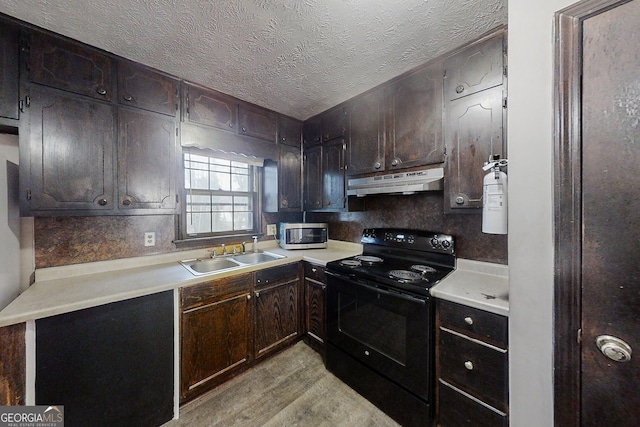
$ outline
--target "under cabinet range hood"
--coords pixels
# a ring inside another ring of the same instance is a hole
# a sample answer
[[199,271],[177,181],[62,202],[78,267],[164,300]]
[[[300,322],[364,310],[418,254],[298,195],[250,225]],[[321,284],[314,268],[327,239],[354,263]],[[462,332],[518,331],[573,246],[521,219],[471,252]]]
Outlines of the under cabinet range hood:
[[374,194],[396,194],[409,195],[417,192],[443,190],[444,168],[431,168],[428,169],[388,174],[361,178],[348,179],[347,195],[361,197]]

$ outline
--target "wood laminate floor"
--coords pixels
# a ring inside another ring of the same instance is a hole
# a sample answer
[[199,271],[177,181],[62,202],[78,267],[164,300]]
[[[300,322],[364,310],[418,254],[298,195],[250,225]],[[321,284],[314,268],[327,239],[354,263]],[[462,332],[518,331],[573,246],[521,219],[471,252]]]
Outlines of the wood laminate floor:
[[310,426],[345,427],[358,426],[395,427],[400,426],[381,411],[326,370],[320,356],[303,342],[299,342],[290,348],[264,362],[247,372],[215,389],[201,398],[182,407],[179,419],[168,422],[162,427],[240,426],[244,427],[273,426]]

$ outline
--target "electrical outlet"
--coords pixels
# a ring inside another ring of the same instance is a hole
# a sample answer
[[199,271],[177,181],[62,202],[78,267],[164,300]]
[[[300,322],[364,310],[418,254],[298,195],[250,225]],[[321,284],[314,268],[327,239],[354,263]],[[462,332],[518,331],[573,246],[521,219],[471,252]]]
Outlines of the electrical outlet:
[[155,246],[155,232],[145,232],[144,235],[144,246]]
[[276,233],[276,224],[267,224],[267,230],[266,234],[269,236],[274,236]]

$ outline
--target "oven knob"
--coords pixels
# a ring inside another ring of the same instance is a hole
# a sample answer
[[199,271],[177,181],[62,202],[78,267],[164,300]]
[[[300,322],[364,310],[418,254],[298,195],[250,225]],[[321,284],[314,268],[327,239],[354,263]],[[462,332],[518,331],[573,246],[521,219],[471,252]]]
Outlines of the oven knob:
[[441,244],[442,244],[442,247],[446,249],[450,247],[451,245],[451,243],[447,240],[443,240]]
[[464,364],[465,368],[470,371],[474,369],[473,363],[470,361],[465,361]]
[[367,357],[368,356],[370,355],[369,351],[365,350],[364,353]]
[[430,242],[433,247],[437,247],[439,244],[440,243],[438,239],[434,237],[434,238],[431,239]]

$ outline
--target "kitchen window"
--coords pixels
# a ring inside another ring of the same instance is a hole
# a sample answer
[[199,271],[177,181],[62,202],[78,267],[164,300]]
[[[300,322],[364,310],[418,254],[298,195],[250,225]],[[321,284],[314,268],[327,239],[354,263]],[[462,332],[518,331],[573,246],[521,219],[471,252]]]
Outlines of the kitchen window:
[[184,152],[184,202],[182,228],[183,235],[186,239],[223,236],[238,234],[251,234],[256,232],[255,226],[259,223],[257,217],[259,189],[257,176],[259,172],[257,167],[240,161],[218,158],[214,155],[210,155],[205,151],[190,149]]

